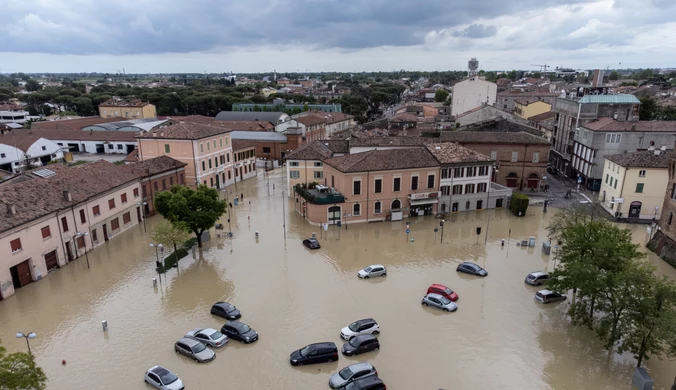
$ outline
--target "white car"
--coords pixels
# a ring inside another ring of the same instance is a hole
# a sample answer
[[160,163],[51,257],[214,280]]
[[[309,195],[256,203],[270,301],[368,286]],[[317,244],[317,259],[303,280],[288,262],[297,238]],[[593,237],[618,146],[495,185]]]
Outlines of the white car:
[[372,334],[376,335],[379,334],[380,329],[378,324],[375,320],[371,318],[363,319],[354,322],[341,330],[341,338],[349,341],[352,337],[363,334]]
[[229,340],[227,336],[216,330],[211,328],[196,328],[186,333],[185,338],[191,339],[202,342],[208,346],[212,347],[219,348],[227,344]]
[[152,366],[145,374],[144,381],[154,387],[161,390],[184,390],[184,385],[177,375],[165,368],[160,366]]
[[358,277],[363,279],[371,277],[382,276],[386,276],[387,272],[386,267],[380,264],[370,265],[370,266],[366,267],[358,272]]

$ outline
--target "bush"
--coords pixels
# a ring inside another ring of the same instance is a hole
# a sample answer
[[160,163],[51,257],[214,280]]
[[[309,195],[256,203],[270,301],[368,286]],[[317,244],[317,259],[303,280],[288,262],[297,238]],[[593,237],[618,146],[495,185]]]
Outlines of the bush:
[[512,195],[510,203],[510,209],[517,217],[521,216],[521,217],[525,216],[529,203],[529,198],[525,194],[517,193]]
[[156,271],[159,273],[165,272],[165,268],[168,270],[176,265],[179,260],[185,257],[189,254],[189,249],[193,247],[197,243],[197,239],[194,237],[189,239],[179,248],[174,252],[167,256],[164,260],[164,267],[156,267]]

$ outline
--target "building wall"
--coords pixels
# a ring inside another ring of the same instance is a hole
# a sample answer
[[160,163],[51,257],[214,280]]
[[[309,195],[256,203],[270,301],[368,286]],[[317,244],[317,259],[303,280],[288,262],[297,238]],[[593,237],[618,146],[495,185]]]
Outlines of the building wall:
[[669,161],[669,166],[667,172],[667,184],[663,199],[661,210],[661,217],[659,220],[659,224],[660,232],[666,236],[670,240],[672,244],[676,242],[676,160],[676,156],[672,155]]
[[236,150],[232,153],[235,161],[233,168],[235,172],[235,177],[238,182],[244,180],[257,176],[258,173],[256,163],[255,147],[251,146],[243,149]]
[[325,180],[323,168],[323,162],[319,160],[286,160],[287,170],[287,190],[289,194],[289,198],[293,196],[293,188],[297,185],[302,183],[307,184],[313,182],[317,182],[321,184],[325,184]]
[[122,154],[126,155],[129,154],[129,148],[136,148],[138,144],[136,141],[88,141],[66,140],[54,140],[58,145],[65,148],[74,149],[75,146],[78,148],[74,151],[94,154],[99,153],[97,147],[103,147],[104,154]]
[[[489,192],[493,170],[492,164],[486,163],[487,164],[454,165],[442,166],[441,169],[439,204],[438,212],[454,212],[453,204],[457,203],[455,212],[476,210],[480,204],[482,209],[491,208],[495,208],[495,200],[489,199]],[[475,168],[475,176],[467,177],[469,167]],[[460,193],[453,194],[453,186],[460,186]],[[479,169],[480,166],[485,168],[485,174],[481,175]],[[480,193],[479,184],[485,185],[485,189]],[[455,169],[463,170],[459,175],[455,175]],[[506,199],[502,207],[506,207]]]
[[142,201],[147,203],[144,208],[142,215],[147,217],[155,214],[154,199],[158,192],[169,190],[176,185],[185,185],[186,181],[184,167],[167,172],[165,172],[141,179],[141,189]]
[[501,94],[503,93],[497,95],[496,107],[504,110],[509,112],[513,112],[515,108],[516,104],[515,99],[531,98],[535,98],[551,105],[553,105],[555,100],[557,99],[557,96],[553,96],[539,95],[536,93],[525,93],[516,95],[510,94]]
[[[43,157],[49,156],[49,160],[57,160],[63,158],[63,153],[57,143],[43,138],[40,138],[29,147],[26,153],[19,149],[9,144],[0,144],[0,169],[15,172],[19,170],[24,163],[30,164],[38,160]],[[31,156],[26,162],[26,155]]]
[[99,106],[99,116],[104,118],[119,117],[131,119],[150,118],[157,117],[156,108],[153,104],[148,103],[141,106],[132,106],[128,107],[122,106],[119,107],[115,106]]
[[453,86],[451,115],[456,116],[473,109],[479,107],[483,104],[493,105],[495,103],[497,94],[497,84],[483,80],[478,77],[473,77],[462,81]]
[[517,102],[515,108],[515,114],[520,117],[526,119],[531,117],[537,115],[551,111],[551,105],[542,101],[538,101],[527,105],[523,105]]
[[[641,209],[639,219],[650,220],[654,217],[658,220],[662,213],[662,208],[664,201],[663,195],[666,191],[669,177],[667,168],[625,168],[605,159],[602,184],[599,193],[599,199],[605,210],[614,216],[618,213],[623,218],[628,218],[631,202],[641,202]],[[643,184],[642,192],[636,192],[638,184]],[[621,198],[621,203],[616,202]]]

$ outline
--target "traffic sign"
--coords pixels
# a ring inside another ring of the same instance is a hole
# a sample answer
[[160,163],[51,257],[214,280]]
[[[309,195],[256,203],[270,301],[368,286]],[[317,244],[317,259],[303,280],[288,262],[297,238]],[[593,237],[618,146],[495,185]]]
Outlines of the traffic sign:
[[407,228],[406,231],[407,235],[408,234],[410,233],[410,229]]

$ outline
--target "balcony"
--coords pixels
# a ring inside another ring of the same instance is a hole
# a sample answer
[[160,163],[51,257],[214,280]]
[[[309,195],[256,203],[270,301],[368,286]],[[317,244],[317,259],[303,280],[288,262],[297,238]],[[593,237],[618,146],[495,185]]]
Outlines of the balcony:
[[295,186],[295,191],[303,198],[307,201],[312,204],[326,204],[345,203],[345,197],[333,189],[325,187],[319,186],[313,189],[307,189],[299,185]]

